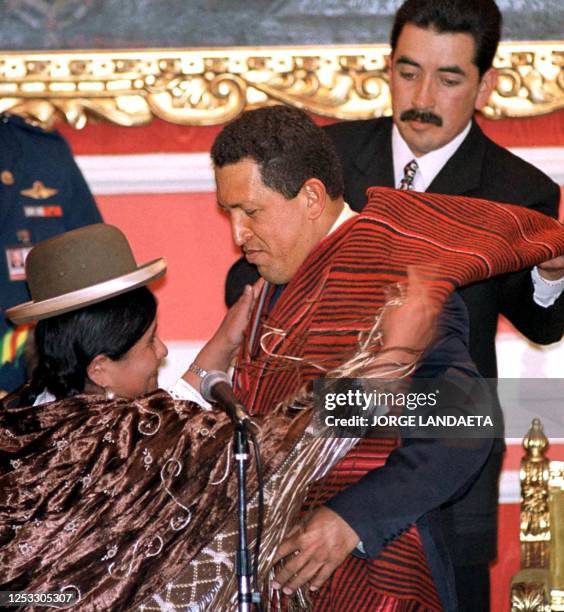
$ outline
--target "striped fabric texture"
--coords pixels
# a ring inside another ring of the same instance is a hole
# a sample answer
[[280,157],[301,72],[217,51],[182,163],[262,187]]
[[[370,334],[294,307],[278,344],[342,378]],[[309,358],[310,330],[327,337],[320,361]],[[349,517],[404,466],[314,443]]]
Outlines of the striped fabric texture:
[[[436,299],[443,303],[454,288],[500,274],[526,268],[564,253],[564,228],[557,221],[522,208],[467,198],[372,187],[368,193],[370,201],[362,212],[325,238],[310,254],[270,311],[267,304],[274,288],[266,287],[265,307],[255,313],[249,329],[255,328],[254,341],[245,343],[241,349],[235,376],[235,387],[240,399],[253,414],[266,414],[280,402],[289,400],[311,381],[350,358],[358,348],[359,333],[370,329],[385,301],[387,285],[405,280],[408,267],[416,264],[428,278]],[[316,597],[316,609],[323,610],[440,610],[439,600],[416,526],[412,527],[387,546],[375,561],[363,561],[350,557],[335,573]],[[382,466],[399,441],[370,439],[358,444],[310,494],[311,505],[318,504],[344,487],[357,481],[369,471]]]

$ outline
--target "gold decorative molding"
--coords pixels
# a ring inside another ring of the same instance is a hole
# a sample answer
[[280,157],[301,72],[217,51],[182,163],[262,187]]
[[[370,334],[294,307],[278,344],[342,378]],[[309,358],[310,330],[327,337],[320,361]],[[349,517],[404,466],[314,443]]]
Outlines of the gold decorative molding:
[[497,86],[483,112],[487,116],[492,118],[536,116],[552,112],[564,108],[564,41],[559,42],[527,43],[501,43],[494,64],[498,71],[498,81]]
[[[185,50],[179,49],[52,52],[7,52],[0,55],[0,110],[24,114],[48,126],[61,116],[78,129],[92,117],[98,117],[122,126],[142,125],[156,117],[183,125],[214,125],[231,120],[247,108],[281,102],[300,107],[319,115],[342,119],[359,119],[390,114],[391,110],[387,71],[389,52],[388,45],[338,47],[334,46],[250,48],[243,47]],[[544,42],[502,43],[496,61],[500,74],[498,86],[484,111],[485,115],[492,118],[530,116],[548,113],[564,107],[564,42]]]
[[552,600],[551,608],[551,612],[564,612],[564,590],[553,589],[551,595],[551,602]]

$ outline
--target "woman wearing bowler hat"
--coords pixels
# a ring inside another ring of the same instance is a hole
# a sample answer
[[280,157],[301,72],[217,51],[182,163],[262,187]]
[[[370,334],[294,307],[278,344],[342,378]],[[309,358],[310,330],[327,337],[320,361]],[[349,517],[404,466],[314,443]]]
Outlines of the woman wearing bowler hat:
[[[71,231],[34,246],[26,261],[26,275],[32,301],[10,308],[6,314],[17,324],[35,321],[36,365],[28,383],[0,402],[0,604],[74,606],[81,610],[124,610],[143,604],[147,610],[174,603],[225,607],[236,598],[233,563],[236,546],[237,495],[231,457],[232,424],[225,413],[211,409],[198,391],[201,380],[208,370],[225,370],[242,339],[255,296],[250,285],[180,380],[168,391],[157,389],[157,369],[168,351],[157,334],[157,301],[146,285],[164,275],[167,266],[161,258],[138,267],[124,234],[112,225],[98,224]],[[338,441],[303,434],[311,421],[311,410],[298,410],[282,407],[266,421],[254,420],[273,503],[268,520],[280,519],[277,528],[282,535],[300,509],[306,486],[320,466],[330,467],[354,441]],[[256,506],[257,476],[253,465],[247,477],[249,493]],[[267,547],[270,564],[279,539],[271,535]],[[287,487],[294,511],[279,488]]]
[[[31,252],[26,264],[27,280],[33,300],[8,310],[7,314],[17,324],[38,321],[35,332],[38,363],[28,384],[19,394],[19,404],[38,403],[71,397],[80,393],[104,394],[108,397],[134,398],[157,389],[157,369],[168,351],[157,334],[156,300],[146,285],[162,276],[167,268],[162,258],[138,267],[125,236],[115,226],[97,224],[66,233],[37,245]],[[216,335],[203,350],[184,378],[198,386],[201,373],[207,369],[226,369],[240,340],[253,299],[250,287],[238,307],[231,312]],[[188,392],[192,398],[194,391],[182,378],[174,393]]]
[[[164,275],[167,266],[162,258],[138,267],[125,236],[114,226],[98,224],[72,231],[38,244],[28,255],[26,270],[32,301],[9,309],[8,316],[16,323],[35,321],[36,365],[29,383],[2,401],[0,412],[0,591],[20,592],[20,599],[11,603],[34,603],[21,598],[23,592],[49,594],[49,602],[60,606],[68,596],[79,609],[129,609],[163,588],[184,565],[189,555],[220,522],[230,508],[218,487],[223,506],[210,518],[214,505],[201,494],[217,462],[221,461],[232,432],[227,416],[217,411],[201,411],[206,403],[196,389],[205,370],[226,369],[242,337],[254,296],[250,287],[171,392],[157,391],[157,369],[168,351],[157,334],[157,301],[146,285]],[[205,526],[196,518],[208,514]],[[194,500],[190,507],[180,500]]]

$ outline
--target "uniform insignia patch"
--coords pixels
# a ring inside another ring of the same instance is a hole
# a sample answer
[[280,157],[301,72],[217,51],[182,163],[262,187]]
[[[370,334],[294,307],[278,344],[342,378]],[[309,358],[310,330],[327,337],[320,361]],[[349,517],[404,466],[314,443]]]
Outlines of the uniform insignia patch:
[[20,194],[33,199],[39,200],[46,199],[58,193],[57,189],[46,187],[41,181],[37,180],[38,181],[34,181],[32,187],[24,190],[20,191]]
[[32,248],[32,245],[28,245],[24,246],[20,245],[10,246],[5,247],[5,251],[8,274],[10,281],[22,281],[26,279],[25,270],[25,260]]
[[21,243],[28,244],[31,242],[31,238],[30,231],[27,229],[20,229],[16,233],[18,241]]
[[51,205],[49,206],[23,206],[24,214],[27,217],[63,217],[62,207],[58,205]]

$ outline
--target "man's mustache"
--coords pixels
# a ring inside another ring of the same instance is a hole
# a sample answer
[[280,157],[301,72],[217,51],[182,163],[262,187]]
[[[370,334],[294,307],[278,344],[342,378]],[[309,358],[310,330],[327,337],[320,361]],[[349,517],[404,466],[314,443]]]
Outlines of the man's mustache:
[[422,111],[415,109],[410,109],[403,112],[400,116],[400,121],[417,121],[423,123],[429,123],[437,126],[442,127],[443,123],[442,118],[435,114],[429,111]]

